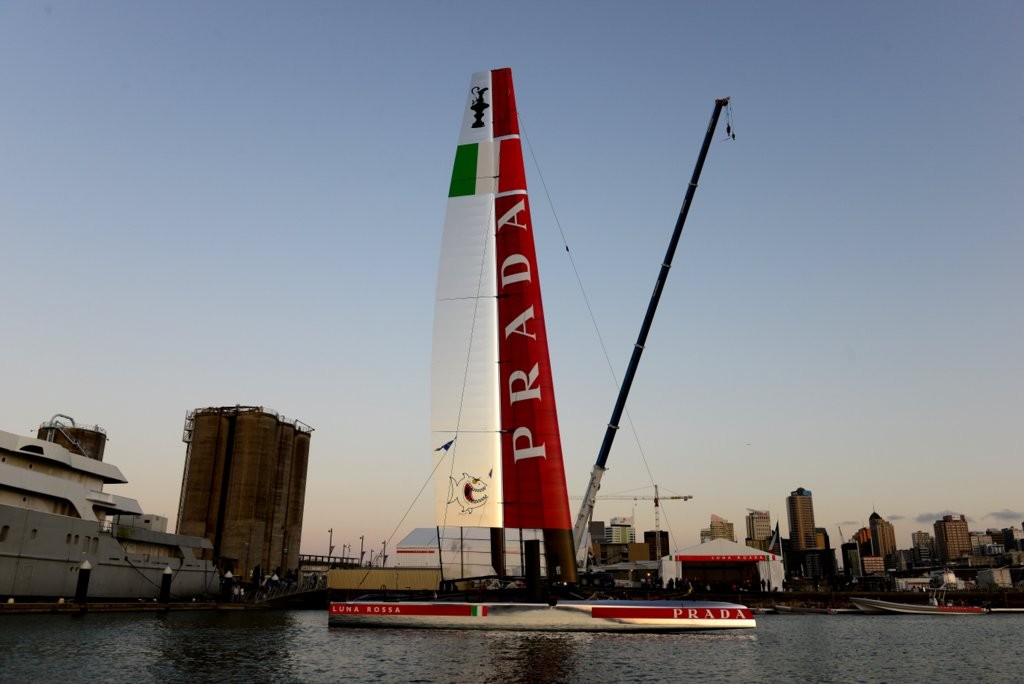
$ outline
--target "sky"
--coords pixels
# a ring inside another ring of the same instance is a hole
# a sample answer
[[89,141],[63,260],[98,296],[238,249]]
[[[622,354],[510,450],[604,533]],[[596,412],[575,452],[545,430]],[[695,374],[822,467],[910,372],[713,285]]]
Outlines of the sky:
[[[694,544],[713,513],[733,522],[741,539],[747,508],[768,509],[786,535],[785,497],[800,486],[813,491],[816,520],[838,545],[877,512],[894,523],[899,547],[946,512],[966,515],[973,529],[1022,525],[1024,461],[1024,268],[1024,6],[1019,3],[613,2],[16,2],[0,0],[0,292],[6,323],[0,342],[0,429],[25,435],[58,412],[107,429],[107,456],[130,481],[107,490],[138,499],[147,512],[176,518],[185,453],[181,430],[189,409],[236,404],[262,406],[313,426],[301,552],[326,554],[328,543],[392,547],[414,527],[432,527],[429,374],[433,297],[447,190],[467,84],[473,72],[509,65],[515,77],[570,495],[582,494],[604,431],[716,99],[730,95],[736,140],[715,137],[627,407],[631,423],[616,438],[601,493],[620,496],[693,495],[661,503],[660,522],[677,548]],[[595,518],[635,515],[638,528],[654,529],[653,501],[599,501]]]

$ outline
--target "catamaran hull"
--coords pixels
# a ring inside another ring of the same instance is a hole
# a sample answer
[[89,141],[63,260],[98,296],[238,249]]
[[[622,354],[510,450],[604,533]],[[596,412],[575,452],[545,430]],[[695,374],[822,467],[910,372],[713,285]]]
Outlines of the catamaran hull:
[[988,612],[985,608],[972,606],[918,605],[857,597],[851,597],[849,601],[861,611],[868,614],[903,614],[926,615],[980,615]]
[[741,605],[717,602],[641,601],[561,601],[554,605],[530,603],[406,602],[385,602],[356,601],[329,604],[329,627],[398,628],[515,631],[636,632],[675,632],[695,630],[742,629],[756,627],[751,609]]

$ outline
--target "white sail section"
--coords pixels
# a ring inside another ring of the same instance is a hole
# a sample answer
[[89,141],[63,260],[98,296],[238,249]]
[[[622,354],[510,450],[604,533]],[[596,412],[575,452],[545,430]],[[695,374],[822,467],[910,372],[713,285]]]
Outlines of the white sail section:
[[[435,459],[435,500],[438,525],[502,527],[500,419],[494,219],[494,178],[496,174],[489,109],[480,117],[470,108],[481,89],[490,87],[490,72],[474,75],[459,141],[459,145],[479,144],[476,192],[449,198],[445,221],[436,296],[432,360],[432,436]],[[473,126],[480,120],[486,125]]]

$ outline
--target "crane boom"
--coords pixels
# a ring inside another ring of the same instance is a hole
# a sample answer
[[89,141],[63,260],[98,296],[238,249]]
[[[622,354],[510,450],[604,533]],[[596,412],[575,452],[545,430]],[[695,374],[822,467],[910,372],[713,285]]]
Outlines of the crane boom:
[[581,552],[589,523],[592,517],[597,495],[615,434],[618,429],[625,403],[635,375],[672,262],[713,136],[723,107],[729,103],[729,97],[715,100],[715,105],[698,158],[679,213],[646,313],[625,374],[623,378],[608,426],[573,528],[573,541],[578,558]]

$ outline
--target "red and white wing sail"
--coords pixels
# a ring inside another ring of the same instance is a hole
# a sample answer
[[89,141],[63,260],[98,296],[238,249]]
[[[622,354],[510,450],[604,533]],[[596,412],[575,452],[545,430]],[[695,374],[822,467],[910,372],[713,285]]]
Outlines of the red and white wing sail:
[[440,525],[552,529],[571,528],[550,363],[511,71],[502,69],[475,74],[471,80],[450,187],[438,280],[432,356],[432,429],[436,459],[441,460],[435,477],[438,521]]

